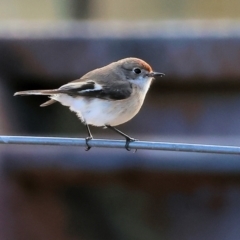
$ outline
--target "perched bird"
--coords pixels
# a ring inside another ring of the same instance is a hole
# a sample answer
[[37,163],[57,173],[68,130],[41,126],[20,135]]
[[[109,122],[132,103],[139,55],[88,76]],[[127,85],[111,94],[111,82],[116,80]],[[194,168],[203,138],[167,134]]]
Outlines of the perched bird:
[[139,111],[144,101],[147,92],[153,79],[157,77],[163,77],[163,73],[154,72],[149,64],[142,60],[137,58],[125,58],[101,68],[99,68],[89,72],[80,78],[64,85],[57,89],[47,90],[33,90],[17,92],[13,96],[22,95],[47,95],[51,99],[39,106],[43,107],[48,106],[56,102],[59,102],[63,105],[69,107],[71,111],[75,112],[87,129],[88,135],[86,138],[87,151],[91,148],[89,144],[89,140],[93,139],[92,135],[90,131],[89,125],[93,125],[99,127],[106,127],[113,130],[123,136],[126,140],[125,148],[129,151],[129,143],[136,140],[115,128],[115,126],[125,123],[134,117]]

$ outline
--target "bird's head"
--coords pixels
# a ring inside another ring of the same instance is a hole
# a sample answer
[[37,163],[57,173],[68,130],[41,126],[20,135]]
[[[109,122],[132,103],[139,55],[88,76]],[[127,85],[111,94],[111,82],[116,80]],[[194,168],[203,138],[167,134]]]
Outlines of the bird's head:
[[154,72],[149,64],[142,60],[137,58],[127,58],[120,60],[117,62],[119,69],[122,73],[122,77],[131,82],[134,84],[141,85],[147,84],[147,83],[152,81],[152,79],[159,77],[163,77],[165,74],[157,72]]

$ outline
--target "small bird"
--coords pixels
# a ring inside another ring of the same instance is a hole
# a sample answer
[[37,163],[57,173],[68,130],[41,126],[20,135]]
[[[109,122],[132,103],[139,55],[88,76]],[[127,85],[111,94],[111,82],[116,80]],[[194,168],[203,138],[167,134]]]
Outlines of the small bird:
[[86,138],[86,152],[91,148],[89,142],[93,137],[90,130],[89,125],[100,127],[105,127],[113,130],[125,138],[126,140],[125,148],[129,151],[129,143],[136,140],[117,129],[115,126],[125,123],[134,117],[139,111],[144,101],[147,92],[153,79],[157,77],[163,77],[163,73],[154,72],[149,64],[139,58],[127,58],[111,63],[105,67],[99,68],[89,72],[80,78],[64,85],[57,89],[47,90],[33,90],[16,92],[13,96],[22,95],[47,95],[51,99],[39,106],[43,107],[48,106],[56,102],[59,102],[63,105],[69,107],[71,111],[75,112],[82,122],[86,127],[88,134]]

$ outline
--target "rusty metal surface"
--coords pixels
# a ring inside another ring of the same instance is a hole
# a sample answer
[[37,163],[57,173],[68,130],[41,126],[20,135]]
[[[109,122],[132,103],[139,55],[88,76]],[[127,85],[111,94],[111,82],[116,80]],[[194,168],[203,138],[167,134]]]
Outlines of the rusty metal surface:
[[[240,174],[240,165],[239,156],[232,155],[210,154],[189,153],[160,151],[145,151],[140,149],[135,155],[133,152],[128,152],[123,149],[120,150],[114,149],[114,151],[110,149],[92,149],[88,152],[84,152],[84,148],[47,146],[43,147],[39,146],[14,146],[12,145],[1,149],[0,157],[2,162],[1,166],[3,171],[8,174],[25,171],[26,170],[30,171],[35,170],[40,171],[44,170],[75,171],[84,172],[88,171],[92,172],[96,171],[100,171],[110,172],[120,170],[125,171],[131,169],[135,170],[163,172],[193,173],[197,173],[201,174],[205,173],[212,174]],[[224,141],[226,143],[228,139]]]
[[104,65],[112,61],[131,56],[142,58],[149,62],[155,69],[163,71],[170,78],[177,78],[182,80],[203,78],[206,80],[217,80],[220,78],[226,81],[233,79],[235,80],[240,77],[240,70],[239,66],[240,58],[240,24],[236,21],[231,22],[226,21],[192,22],[181,21],[177,22],[120,23],[84,22],[63,22],[52,24],[41,24],[11,23],[9,26],[2,24],[0,32],[0,74],[7,78],[22,77],[32,77],[36,76],[46,78],[70,77],[75,78],[79,77],[86,72],[90,70]]

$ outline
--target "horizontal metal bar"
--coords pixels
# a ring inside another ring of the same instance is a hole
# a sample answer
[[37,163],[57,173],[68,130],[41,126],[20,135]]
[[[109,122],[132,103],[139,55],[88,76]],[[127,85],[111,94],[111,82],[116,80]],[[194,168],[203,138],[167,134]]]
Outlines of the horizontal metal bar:
[[[230,154],[235,154],[240,155],[240,147],[232,146],[209,145],[197,144],[176,143],[162,142],[137,141],[136,141],[130,143],[129,147],[133,149],[159,150],[172,151],[190,152],[207,153]],[[86,146],[85,138],[70,138],[48,137],[42,137],[20,136],[0,136],[0,144],[22,144],[41,145],[45,145],[68,146]],[[93,147],[114,148],[125,148],[125,141],[121,140],[96,139],[95,139],[89,141],[89,146]]]

